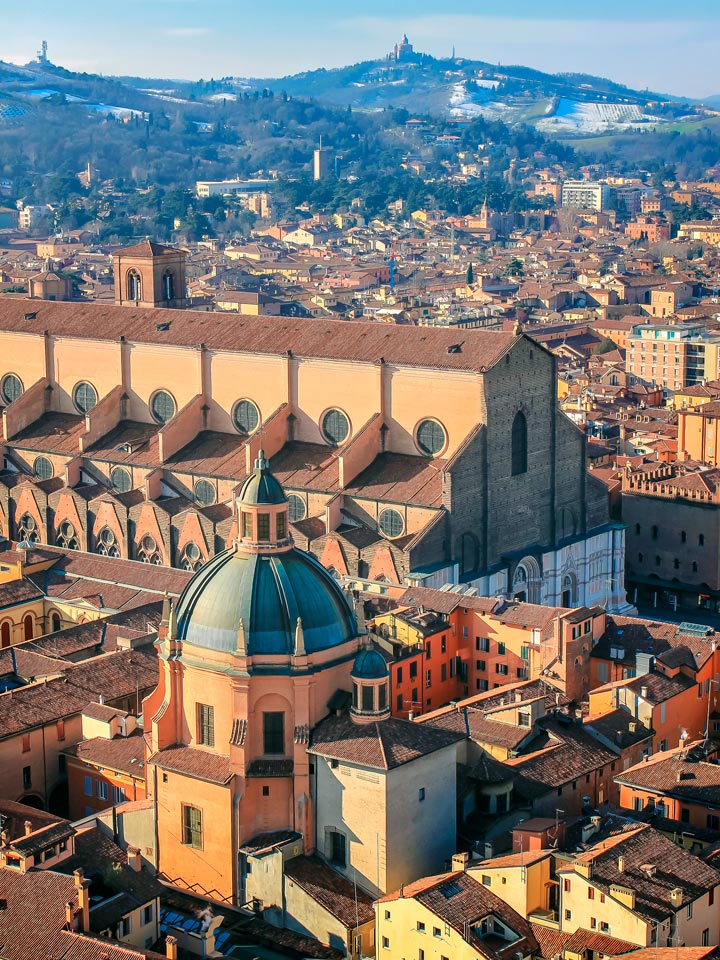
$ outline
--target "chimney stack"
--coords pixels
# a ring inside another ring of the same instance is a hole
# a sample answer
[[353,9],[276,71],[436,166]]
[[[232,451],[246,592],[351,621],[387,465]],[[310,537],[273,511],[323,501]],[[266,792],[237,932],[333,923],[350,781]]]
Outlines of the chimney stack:
[[469,852],[461,852],[452,856],[452,871],[466,871],[469,859]]
[[82,869],[78,868],[73,874],[78,901],[78,907],[80,911],[80,927],[82,933],[90,933],[89,906],[89,892],[90,882],[86,880]]
[[178,956],[178,943],[177,938],[171,935],[166,935],[166,952],[167,960],[177,960]]
[[67,902],[65,905],[65,914],[66,924],[71,932],[75,929],[75,911],[74,906],[72,902]]
[[25,820],[24,825],[25,837],[29,836],[33,831],[33,826],[31,820]]
[[139,848],[129,845],[127,848],[127,860],[128,864],[134,871],[140,873],[142,866],[141,857],[141,853]]
[[618,859],[618,872],[622,873],[624,872],[625,864],[625,860],[623,856],[619,856]]

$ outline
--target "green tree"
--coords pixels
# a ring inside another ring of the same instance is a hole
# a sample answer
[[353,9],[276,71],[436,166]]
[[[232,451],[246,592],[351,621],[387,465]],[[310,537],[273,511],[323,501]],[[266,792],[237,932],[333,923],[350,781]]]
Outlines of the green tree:
[[473,265],[471,261],[468,266],[466,276],[466,282],[467,286],[471,286],[474,282],[474,274]]

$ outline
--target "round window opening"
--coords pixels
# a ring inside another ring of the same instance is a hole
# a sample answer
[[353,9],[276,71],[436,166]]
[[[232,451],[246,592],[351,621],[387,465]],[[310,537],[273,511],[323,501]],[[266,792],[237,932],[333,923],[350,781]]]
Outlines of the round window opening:
[[334,445],[339,445],[345,442],[350,432],[350,425],[347,417],[340,409],[331,409],[326,412],[323,417],[321,426],[322,432],[327,442]]
[[398,537],[404,532],[404,521],[402,515],[395,509],[388,508],[382,511],[379,516],[378,524],[381,531],[385,536],[391,539]]
[[72,523],[68,521],[64,521],[60,526],[60,533],[63,537],[70,538],[75,537],[75,531],[74,527]]
[[200,559],[201,555],[201,552],[199,548],[195,543],[191,541],[186,545],[184,553],[187,558],[188,559],[194,562]]
[[54,470],[51,461],[44,457],[40,456],[35,459],[33,466],[34,472],[38,480],[43,481],[51,479],[54,474]]
[[430,456],[435,456],[443,450],[446,444],[446,436],[444,428],[435,420],[428,419],[420,422],[417,428],[416,435],[416,442],[419,449],[423,454]]
[[9,404],[18,399],[24,392],[23,384],[17,376],[13,374],[9,374],[4,377],[0,386],[0,392],[4,401]]
[[101,531],[100,535],[100,539],[102,543],[106,546],[112,546],[115,542],[116,539],[114,533],[110,529],[106,527]]
[[154,539],[151,535],[145,535],[141,542],[141,549],[149,554],[154,552],[156,549],[156,543]]
[[306,515],[306,508],[303,499],[295,494],[290,494],[288,497],[288,514],[291,522],[295,522],[303,520]]
[[121,467],[117,467],[111,471],[111,481],[113,489],[119,493],[126,493],[131,489],[132,483],[131,475],[129,471]]
[[215,503],[216,496],[213,484],[206,480],[202,479],[195,483],[195,497],[198,504],[205,506]]
[[236,428],[240,433],[251,434],[258,428],[260,421],[260,415],[257,406],[250,400],[244,399],[237,402],[233,411],[233,421]]
[[154,394],[151,401],[150,410],[153,417],[158,423],[165,423],[172,419],[176,411],[176,405],[174,399],[167,391],[161,390]]
[[96,390],[92,385],[86,382],[81,382],[75,388],[73,395],[73,401],[77,410],[82,414],[86,414],[96,406],[98,399]]

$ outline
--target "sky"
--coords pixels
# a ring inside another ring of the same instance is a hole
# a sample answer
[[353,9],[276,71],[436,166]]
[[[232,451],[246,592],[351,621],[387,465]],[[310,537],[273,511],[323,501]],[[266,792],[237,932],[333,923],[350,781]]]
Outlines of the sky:
[[449,56],[455,46],[456,55],[507,64],[521,64],[552,72],[580,71],[606,77],[633,87],[699,98],[720,92],[716,66],[720,45],[720,3],[716,0],[694,0],[688,7],[673,0],[607,0],[589,5],[572,0],[447,0],[277,0],[123,0],[74,0],[69,4],[36,0],[22,5],[15,0],[0,0],[0,59],[23,64],[33,57],[43,39],[48,40],[50,60],[69,69],[106,74],[192,79],[227,76],[278,77],[323,66],[328,68],[380,57],[406,32],[416,49],[438,57]]

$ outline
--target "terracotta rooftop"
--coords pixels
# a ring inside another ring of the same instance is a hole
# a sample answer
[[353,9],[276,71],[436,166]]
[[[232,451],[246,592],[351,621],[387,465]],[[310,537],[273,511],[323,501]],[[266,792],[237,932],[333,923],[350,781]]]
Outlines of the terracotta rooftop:
[[224,756],[205,750],[186,746],[169,747],[150,756],[148,760],[148,765],[156,765],[162,769],[188,776],[224,785],[230,782],[232,775],[229,756]]
[[373,921],[375,916],[372,898],[335,870],[317,856],[300,856],[287,861],[285,865],[285,876],[298,886],[328,912],[334,916],[348,929]]
[[645,763],[636,764],[616,776],[616,782],[667,795],[686,801],[699,803],[703,806],[720,806],[720,768],[717,764],[688,759],[686,749],[667,756],[661,754]]
[[126,737],[118,736],[111,739],[98,737],[85,740],[63,751],[67,756],[76,758],[84,763],[143,779],[145,775],[145,752],[142,731],[138,730]]
[[[463,330],[461,339],[453,329],[372,324],[358,321],[343,322],[341,326],[333,320],[237,315],[230,324],[226,313],[217,313],[121,306],[107,304],[51,302],[19,299],[4,301],[0,326],[3,330],[61,337],[91,338],[116,341],[123,335],[128,342],[164,344],[194,348],[203,341],[208,349],[287,357],[289,351],[298,357],[347,360],[374,364],[384,359],[385,363],[437,369],[481,371],[494,365],[518,339],[515,335],[477,330]],[[460,351],[453,350],[460,338],[463,342]],[[157,328],[169,324],[168,330]]]
[[465,737],[452,731],[434,729],[425,724],[420,724],[391,717],[379,722],[358,725],[347,715],[329,717],[316,727],[311,736],[309,752],[328,757],[378,769],[390,770],[450,745]]

